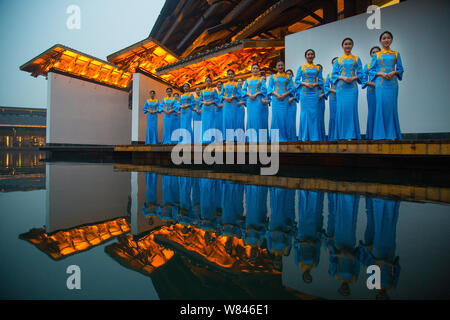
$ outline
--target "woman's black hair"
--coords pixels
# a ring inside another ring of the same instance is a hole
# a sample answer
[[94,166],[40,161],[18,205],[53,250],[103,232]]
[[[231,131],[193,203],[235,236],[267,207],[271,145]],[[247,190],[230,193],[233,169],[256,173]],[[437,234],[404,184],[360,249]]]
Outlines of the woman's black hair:
[[348,37],[347,37],[342,41],[341,46],[343,46],[343,45],[346,40],[350,40],[352,43],[353,46],[354,44],[354,43],[353,39],[352,39]]
[[375,46],[371,48],[369,53],[372,54],[372,51],[375,49],[379,49],[377,50],[381,51],[381,48],[379,46]]
[[212,79],[208,74],[205,79],[205,83],[207,79],[210,79],[212,82]]
[[312,49],[308,49],[304,52],[306,53],[304,54],[306,58],[307,53],[310,51],[312,51],[314,54],[315,57],[315,51]]
[[152,93],[156,93],[155,90],[151,90],[148,92]]
[[167,87],[166,89],[166,93],[168,90],[172,90],[172,91],[174,90],[170,87]]
[[291,72],[293,76],[294,73],[292,69],[288,69],[285,71],[286,73]]
[[319,69],[323,69],[323,66],[320,64],[315,64],[321,68]]
[[258,63],[253,63],[252,65],[252,69],[254,65],[255,67],[255,65],[259,67],[257,68],[260,68]]
[[235,71],[232,69],[228,69],[227,72],[227,74],[231,72],[234,74],[235,74]]
[[389,31],[385,31],[382,33],[381,34],[379,38],[380,42],[381,40],[383,35],[385,34],[389,34],[390,35],[392,40],[393,40],[393,34]]
[[334,57],[332,60],[332,64],[334,64],[334,62],[337,58],[338,60],[338,57]]

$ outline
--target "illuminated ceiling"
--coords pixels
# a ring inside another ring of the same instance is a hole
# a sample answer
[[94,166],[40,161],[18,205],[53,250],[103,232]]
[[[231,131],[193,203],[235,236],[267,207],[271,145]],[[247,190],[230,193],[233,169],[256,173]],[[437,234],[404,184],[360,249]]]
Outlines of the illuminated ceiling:
[[158,76],[169,83],[179,87],[188,82],[194,87],[202,85],[206,76],[210,75],[214,81],[226,79],[226,70],[233,69],[236,74],[236,79],[250,74],[251,65],[256,62],[260,65],[261,70],[268,69],[275,59],[280,58],[280,50],[284,49],[284,40],[257,40],[245,39],[234,43],[223,46],[219,48],[201,53],[178,62],[156,70]]
[[156,74],[156,69],[157,69],[176,62],[179,60],[178,56],[173,53],[168,49],[159,44],[157,41],[150,37],[106,57],[108,61],[118,66],[122,71],[133,73],[139,68],[144,70],[149,73]]
[[131,73],[120,70],[115,65],[59,44],[57,44],[21,66],[19,70],[30,72],[32,76],[36,77],[41,75],[46,77],[50,69],[54,69],[62,72],[96,82],[120,88],[125,88],[130,84],[132,77]]

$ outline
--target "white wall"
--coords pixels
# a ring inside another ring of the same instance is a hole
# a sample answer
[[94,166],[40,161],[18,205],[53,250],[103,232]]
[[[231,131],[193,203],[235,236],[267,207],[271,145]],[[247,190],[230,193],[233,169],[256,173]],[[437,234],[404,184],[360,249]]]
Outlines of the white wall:
[[[305,63],[304,52],[309,48],[315,49],[316,55],[315,63],[321,63],[324,67],[324,76],[331,71],[331,58],[342,55],[341,41],[346,37],[350,37],[354,40],[355,45],[352,53],[360,57],[364,65],[370,61],[369,50],[376,45],[381,46],[378,41],[380,33],[388,29],[395,37],[390,49],[400,52],[405,70],[403,79],[400,83],[399,92],[399,116],[402,133],[450,132],[450,112],[448,107],[450,99],[450,92],[447,81],[450,66],[448,32],[450,25],[448,14],[450,7],[450,2],[446,0],[433,0],[427,1],[409,0],[399,4],[381,9],[381,29],[369,30],[365,24],[370,14],[362,14],[332,23],[287,36],[285,40],[286,46],[286,69],[293,69],[295,74],[298,67]],[[366,132],[367,110],[366,93],[364,89],[359,91],[359,117],[362,134]],[[329,114],[327,102],[325,120],[328,129]]]
[[46,208],[47,212],[46,227],[46,232],[53,232],[58,230],[71,228],[82,225],[123,217],[128,215],[127,210],[131,190],[130,183],[131,172],[113,172],[112,166],[107,164],[88,164],[52,163],[47,165],[46,170],[47,195]]
[[47,143],[81,144],[104,145],[110,145],[131,144],[131,111],[128,107],[128,93],[124,91],[50,72],[48,76],[48,99],[47,122]]
[[[156,93],[155,98],[161,101],[166,95],[166,89],[168,85],[153,79],[141,73],[133,73],[133,93],[132,116],[132,141],[136,142],[138,141],[145,142],[147,126],[147,115],[143,113],[143,107],[146,100],[150,98],[149,91],[154,89]],[[160,142],[162,142],[163,114],[158,114],[158,138]],[[174,89],[174,93],[179,92]]]

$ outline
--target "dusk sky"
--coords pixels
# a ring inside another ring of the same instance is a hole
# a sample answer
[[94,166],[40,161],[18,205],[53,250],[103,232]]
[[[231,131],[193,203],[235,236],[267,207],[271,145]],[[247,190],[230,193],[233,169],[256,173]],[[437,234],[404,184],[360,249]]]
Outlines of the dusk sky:
[[[30,74],[19,70],[21,65],[58,43],[104,60],[110,54],[148,37],[163,5],[166,0],[69,0],[0,0],[0,37],[1,41],[0,60],[0,68],[2,75],[0,90],[0,106],[21,107],[47,107],[47,83],[44,77],[32,78]],[[67,8],[71,5],[79,6],[81,22],[80,29],[69,29],[66,24],[71,14],[66,13]]]

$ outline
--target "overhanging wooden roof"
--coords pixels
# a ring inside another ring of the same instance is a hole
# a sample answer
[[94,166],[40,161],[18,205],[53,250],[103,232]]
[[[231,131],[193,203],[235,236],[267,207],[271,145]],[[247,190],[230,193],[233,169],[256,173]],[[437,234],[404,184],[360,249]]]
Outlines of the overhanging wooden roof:
[[120,88],[126,88],[132,80],[132,74],[121,70],[113,64],[81,52],[60,44],[57,44],[42,53],[24,64],[20,66],[20,70],[31,73],[33,77],[46,76],[51,68],[62,72],[96,82]]
[[274,57],[279,57],[279,51],[284,48],[284,40],[252,39],[244,39],[210,50],[206,51],[155,70],[157,75],[168,82],[178,86],[183,84],[189,82],[194,86],[203,82],[205,77],[209,75],[215,78],[226,78],[226,70],[233,69],[238,77],[243,74],[249,73],[251,68],[252,63],[259,62],[261,69],[268,68]]
[[118,66],[122,70],[133,73],[139,68],[150,73],[155,74],[157,69],[176,62],[180,59],[178,56],[151,37],[145,39],[119,51],[112,54],[107,57],[108,61]]

